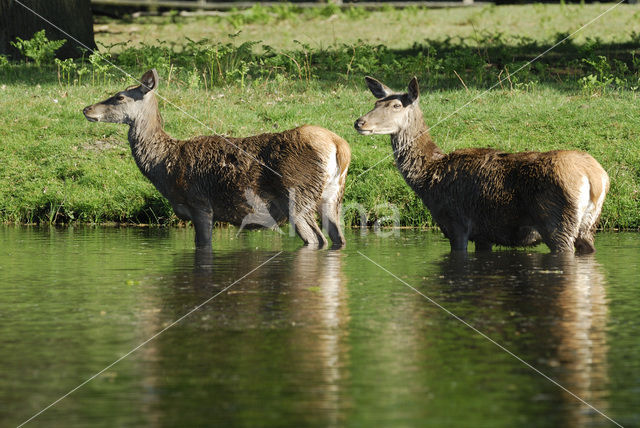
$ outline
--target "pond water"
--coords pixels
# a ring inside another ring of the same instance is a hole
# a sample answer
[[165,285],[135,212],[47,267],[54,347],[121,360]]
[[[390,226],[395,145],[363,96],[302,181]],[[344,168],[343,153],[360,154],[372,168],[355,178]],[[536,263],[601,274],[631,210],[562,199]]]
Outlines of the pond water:
[[[195,253],[192,229],[0,227],[0,426],[18,426],[60,398],[65,397],[30,421],[26,426],[103,427],[125,426],[400,427],[616,426],[600,412],[624,426],[640,426],[640,234],[628,233],[599,233],[596,239],[597,255],[584,257],[547,255],[546,248],[451,256],[447,241],[438,232],[402,231],[387,236],[350,231],[346,250],[337,251],[301,249],[299,240],[269,231],[242,232],[238,237],[234,229],[216,229],[213,252]],[[563,387],[554,383],[524,363],[526,362]]]

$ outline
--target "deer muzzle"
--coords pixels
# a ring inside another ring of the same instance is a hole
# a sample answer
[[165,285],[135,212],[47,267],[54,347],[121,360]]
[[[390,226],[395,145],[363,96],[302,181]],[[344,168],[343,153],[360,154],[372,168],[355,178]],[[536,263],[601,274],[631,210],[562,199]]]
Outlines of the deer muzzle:
[[362,135],[369,135],[373,132],[371,131],[373,130],[365,129],[367,123],[365,119],[361,117],[361,118],[357,119],[354,124],[354,128]]
[[93,105],[92,106],[88,106],[83,109],[83,113],[87,120],[91,122],[95,122],[99,121],[99,115],[96,115],[94,110]]

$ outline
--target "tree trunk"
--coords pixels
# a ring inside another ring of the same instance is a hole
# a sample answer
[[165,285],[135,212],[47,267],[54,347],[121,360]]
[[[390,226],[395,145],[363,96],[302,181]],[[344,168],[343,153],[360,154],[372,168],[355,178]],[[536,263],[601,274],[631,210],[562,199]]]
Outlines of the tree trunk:
[[[91,9],[90,0],[18,0],[21,4],[14,0],[0,0],[0,54],[7,54],[15,58],[19,58],[19,52],[8,42],[15,41],[16,36],[25,39],[30,39],[35,32],[45,28],[47,39],[52,40],[66,39],[67,41],[57,52],[57,56],[63,58],[81,56],[81,47],[96,49],[93,30],[93,19]],[[63,31],[57,29],[42,18],[52,23]],[[78,40],[82,45],[75,41],[70,36]]]

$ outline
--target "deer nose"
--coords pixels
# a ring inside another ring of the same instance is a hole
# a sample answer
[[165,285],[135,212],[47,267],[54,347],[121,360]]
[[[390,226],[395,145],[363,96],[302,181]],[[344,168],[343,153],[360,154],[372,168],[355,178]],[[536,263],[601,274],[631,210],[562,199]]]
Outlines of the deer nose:
[[355,121],[354,126],[356,130],[360,130],[366,123],[366,122],[364,119],[360,118]]
[[87,120],[91,121],[89,122],[94,122],[99,121],[99,118],[96,118],[93,112],[93,106],[88,106],[83,109],[83,113]]

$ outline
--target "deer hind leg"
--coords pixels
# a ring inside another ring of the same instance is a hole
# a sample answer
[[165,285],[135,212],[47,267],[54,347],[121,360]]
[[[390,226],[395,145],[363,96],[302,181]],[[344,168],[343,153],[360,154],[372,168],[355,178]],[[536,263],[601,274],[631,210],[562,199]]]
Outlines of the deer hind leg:
[[445,235],[450,241],[451,252],[467,252],[470,231],[469,224],[465,224],[461,222],[452,222],[445,226],[441,224],[441,228]]
[[324,184],[318,211],[322,220],[322,228],[327,231],[332,242],[332,248],[336,249],[344,247],[346,242],[342,232],[340,223],[341,217],[341,203],[344,190],[344,174],[347,172],[342,172],[337,163],[336,153],[332,152],[329,156],[326,167],[327,176]]
[[452,227],[449,233],[450,246],[452,252],[467,252],[468,242],[468,233],[461,227]]
[[468,238],[465,236],[458,236],[450,238],[450,243],[451,251],[454,252],[467,252],[468,242]]
[[332,242],[332,248],[336,249],[344,247],[346,242],[340,224],[340,203],[334,199],[330,201],[323,201],[322,207],[319,211],[322,221],[323,228],[327,231]]
[[596,251],[594,244],[596,227],[597,221],[599,217],[602,204],[600,203],[598,207],[590,203],[586,210],[583,214],[578,229],[577,237],[574,244],[577,254],[590,254]]
[[546,227],[541,233],[543,242],[548,246],[552,253],[570,252],[574,252],[575,233],[567,228],[562,226],[558,227],[554,227]]
[[488,241],[475,241],[475,250],[478,251],[491,252],[492,250],[492,243]]
[[211,212],[203,209],[191,209],[191,219],[194,226],[196,235],[195,240],[196,247],[201,248],[206,247],[210,247],[212,243],[212,235],[213,217]]
[[296,232],[306,245],[322,247],[327,245],[327,241],[317,223],[316,216],[318,209],[318,198],[308,191],[307,192],[294,188],[289,190],[289,220],[295,227]]
[[314,215],[308,215],[303,217],[297,217],[295,223],[295,229],[297,234],[303,241],[305,245],[312,246],[323,247],[327,245],[327,241],[317,223]]
[[565,212],[561,219],[548,220],[544,222],[544,227],[540,228],[543,242],[548,246],[552,253],[569,252],[573,252],[577,234],[576,222],[572,213]]
[[590,254],[595,252],[594,239],[597,218],[591,213],[584,214],[584,216],[578,229],[578,233],[574,243],[575,249],[577,254]]
[[328,223],[327,228],[328,233],[332,242],[332,248],[335,249],[343,248],[347,244],[340,226],[338,217],[333,219],[328,219],[327,222]]
[[577,236],[574,244],[576,252],[580,254],[589,254],[595,252],[594,237],[596,229],[596,225],[599,218],[606,194],[606,190],[608,186],[608,177],[606,175],[602,177],[602,185],[600,194],[595,201],[591,197],[592,186],[587,177],[583,177],[583,182],[577,206],[576,213],[579,222]]
[[574,244],[575,246],[575,250],[577,254],[590,254],[595,253],[596,250],[594,244],[594,239],[592,235],[590,238],[583,236],[579,236],[576,240]]
[[317,223],[316,218],[316,209],[311,200],[299,198],[297,199],[290,197],[289,204],[290,213],[289,220],[294,227],[297,234],[303,241],[305,245],[322,247],[326,245],[327,241]]

